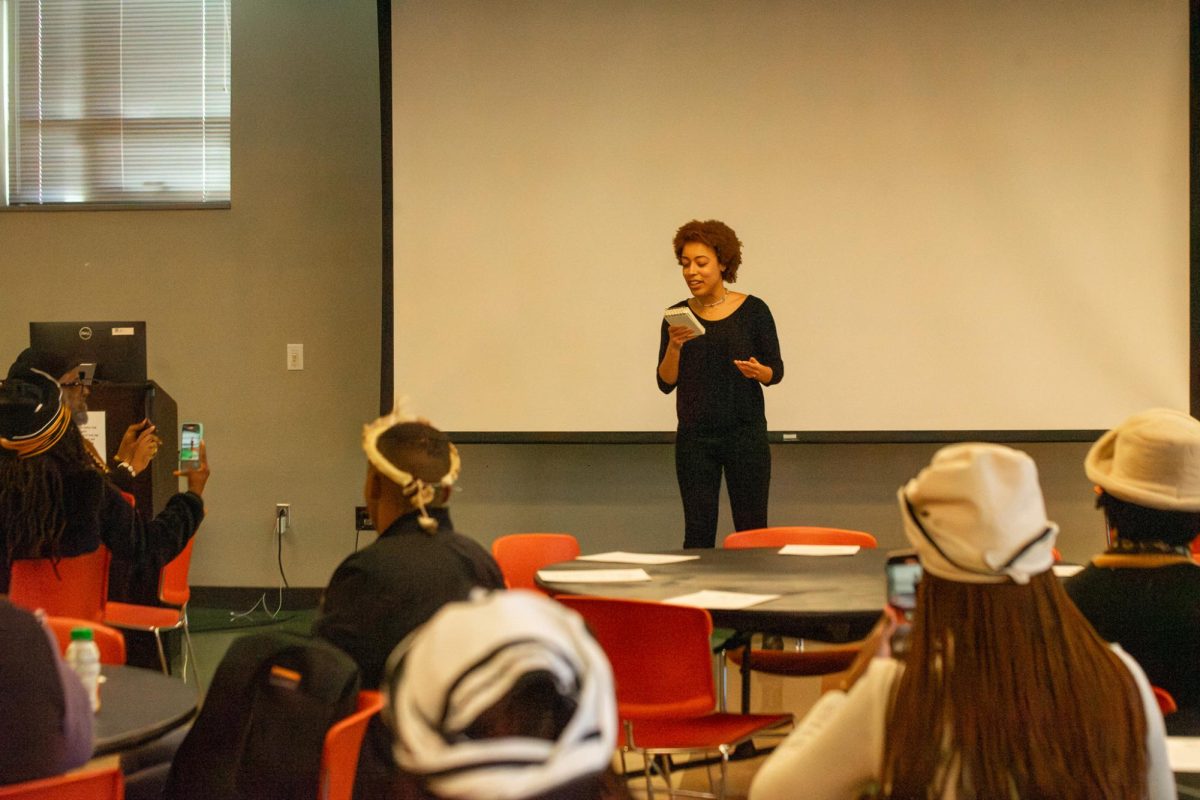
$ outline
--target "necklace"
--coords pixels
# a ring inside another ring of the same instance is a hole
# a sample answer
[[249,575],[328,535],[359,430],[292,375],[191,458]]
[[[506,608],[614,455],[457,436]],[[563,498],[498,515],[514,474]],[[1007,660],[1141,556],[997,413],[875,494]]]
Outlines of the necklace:
[[727,287],[721,299],[711,303],[703,303],[697,297],[697,304],[703,308],[711,308],[723,304],[726,300],[729,293]]

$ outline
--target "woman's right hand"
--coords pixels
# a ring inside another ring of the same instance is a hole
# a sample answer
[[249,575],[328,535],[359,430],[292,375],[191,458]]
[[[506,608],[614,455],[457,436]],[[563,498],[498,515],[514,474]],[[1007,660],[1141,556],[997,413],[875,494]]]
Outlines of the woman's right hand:
[[186,470],[175,470],[173,475],[186,477],[189,491],[201,497],[210,474],[206,453],[206,446],[203,439],[199,444],[199,461],[197,467]]
[[692,329],[686,326],[670,326],[668,329],[668,348],[676,351],[680,350],[685,342],[693,338],[697,335]]

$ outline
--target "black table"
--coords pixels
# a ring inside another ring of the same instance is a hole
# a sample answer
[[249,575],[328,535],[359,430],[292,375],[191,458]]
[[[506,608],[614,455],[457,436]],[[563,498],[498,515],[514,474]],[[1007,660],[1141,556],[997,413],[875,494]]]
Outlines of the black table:
[[709,609],[715,626],[743,631],[791,636],[830,642],[849,642],[865,637],[880,617],[886,600],[885,566],[887,551],[864,549],[851,556],[802,556],[780,555],[777,548],[758,549],[696,549],[675,551],[671,554],[696,555],[700,559],[665,565],[637,565],[575,560],[544,567],[553,570],[622,569],[641,567],[652,577],[650,581],[623,583],[547,583],[538,578],[537,583],[548,591],[559,594],[588,595],[658,601],[703,590],[733,591],[760,594],[780,594],[778,598],[748,608],[735,610]]
[[102,664],[102,674],[106,680],[100,686],[101,708],[95,717],[93,758],[131,749],[154,740],[188,722],[197,712],[199,697],[195,684],[184,684],[180,678],[143,668]]

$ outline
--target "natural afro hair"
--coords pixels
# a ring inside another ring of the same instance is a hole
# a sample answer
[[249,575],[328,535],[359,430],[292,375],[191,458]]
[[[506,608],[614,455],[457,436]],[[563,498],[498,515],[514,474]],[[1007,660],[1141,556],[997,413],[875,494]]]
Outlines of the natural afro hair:
[[676,260],[681,258],[684,245],[690,242],[699,242],[713,249],[719,263],[724,269],[723,274],[724,280],[730,283],[736,282],[737,272],[742,260],[741,255],[742,244],[733,229],[719,220],[692,220],[679,228],[675,234],[673,244]]

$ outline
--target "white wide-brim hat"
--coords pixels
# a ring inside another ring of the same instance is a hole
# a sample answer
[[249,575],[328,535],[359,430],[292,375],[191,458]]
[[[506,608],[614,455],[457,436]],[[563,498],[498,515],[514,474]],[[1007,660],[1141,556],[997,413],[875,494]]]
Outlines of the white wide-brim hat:
[[1105,434],[1092,447],[1084,461],[1087,477],[1109,494],[1121,500],[1155,509],[1173,511],[1200,511],[1200,421],[1178,410],[1156,408],[1133,415]]
[[897,492],[906,535],[916,550],[924,569],[944,579],[971,583],[1028,582],[1030,576],[1049,570],[1054,563],[1053,548],[1059,526],[1048,520],[1035,464],[1026,453],[996,444],[969,443],[949,446],[938,451],[929,465]]
[[[616,741],[617,712],[611,666],[579,614],[542,595],[530,591],[514,590],[479,594],[471,600],[447,604],[392,651],[386,671],[384,717],[394,733],[393,753],[400,766],[411,774],[423,776],[437,796],[462,800],[511,800],[534,797],[582,777],[602,773],[611,762]],[[479,717],[508,694],[522,677],[535,672],[551,673],[561,695],[571,700],[576,710],[555,741],[519,736],[473,739],[463,734]]]

